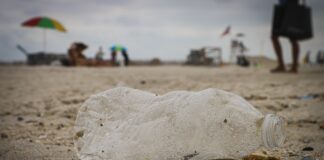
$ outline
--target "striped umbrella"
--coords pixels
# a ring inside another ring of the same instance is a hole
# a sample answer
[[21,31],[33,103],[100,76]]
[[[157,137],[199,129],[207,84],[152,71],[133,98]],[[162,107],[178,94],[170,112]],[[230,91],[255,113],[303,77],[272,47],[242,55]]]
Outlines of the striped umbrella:
[[43,41],[44,53],[46,50],[46,29],[52,29],[57,30],[62,32],[66,32],[66,30],[61,23],[54,19],[47,17],[34,17],[22,23],[22,26],[27,27],[36,27],[43,28]]

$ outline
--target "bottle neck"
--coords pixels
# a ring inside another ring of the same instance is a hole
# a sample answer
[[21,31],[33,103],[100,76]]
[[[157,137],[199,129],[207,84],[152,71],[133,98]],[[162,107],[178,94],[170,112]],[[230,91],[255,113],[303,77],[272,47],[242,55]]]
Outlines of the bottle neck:
[[279,147],[283,144],[285,140],[284,123],[285,123],[283,118],[272,114],[267,114],[264,118],[261,131],[262,137],[262,141],[264,146],[268,148]]

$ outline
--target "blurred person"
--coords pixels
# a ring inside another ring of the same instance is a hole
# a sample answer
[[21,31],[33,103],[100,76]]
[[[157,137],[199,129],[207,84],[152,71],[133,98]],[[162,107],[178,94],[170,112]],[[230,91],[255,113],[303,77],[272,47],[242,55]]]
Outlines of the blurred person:
[[122,54],[123,58],[124,56],[124,65],[127,66],[129,65],[129,57],[126,49],[124,47],[122,51],[121,50]]
[[[281,25],[283,20],[283,15],[286,11],[287,13],[287,7],[290,5],[298,5],[298,0],[279,0],[279,5],[283,7],[283,11],[280,13],[282,14],[277,16],[279,17],[274,18],[274,24],[272,30],[272,41],[273,45],[278,61],[278,66],[270,71],[273,73],[280,72],[285,72],[286,70],[284,63],[282,52],[282,48],[280,43],[279,41],[279,37],[282,36],[279,30],[280,30]],[[298,40],[292,37],[287,37],[289,40],[292,46],[292,50],[293,60],[292,69],[291,67],[290,72],[297,73],[298,69],[298,62],[299,52],[300,48],[299,47]]]
[[68,54],[70,62],[70,65],[74,66],[78,66],[87,65],[88,62],[86,57],[83,53],[84,50],[88,48],[88,46],[83,43],[79,42],[75,42],[74,44],[73,42],[68,50]]
[[124,61],[120,65],[128,66],[129,64],[129,60],[130,62],[129,57],[127,51],[128,50],[124,47],[120,45],[116,45],[112,47],[111,48],[111,61],[113,65],[118,65],[117,60],[117,53],[121,52],[120,53],[122,54],[123,58]]
[[317,64],[320,64],[318,65],[323,66],[324,62],[324,51],[319,50],[317,54],[316,59]]
[[303,63],[306,64],[310,64],[310,59],[311,51],[308,51],[303,59]]
[[95,59],[98,61],[103,61],[104,52],[103,51],[101,46],[100,46],[98,51],[95,56]]
[[112,65],[117,65],[116,56],[117,58],[117,50],[116,52],[113,48],[111,51],[111,59]]
[[69,66],[111,66],[111,63],[107,61],[100,60],[100,61],[94,59],[88,58],[83,54],[83,51],[87,49],[88,47],[87,45],[81,42],[73,42],[68,50],[68,54],[69,60],[68,58],[69,63],[64,63],[64,65]]

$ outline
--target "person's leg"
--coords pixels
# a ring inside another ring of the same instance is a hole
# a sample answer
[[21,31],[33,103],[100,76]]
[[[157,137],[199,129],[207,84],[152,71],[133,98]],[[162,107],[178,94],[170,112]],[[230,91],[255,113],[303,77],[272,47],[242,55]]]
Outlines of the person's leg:
[[111,53],[111,59],[112,65],[115,65],[116,63],[116,53],[117,52],[113,51]]
[[283,61],[282,50],[279,40],[279,37],[277,36],[272,36],[272,41],[273,45],[278,61],[278,66],[274,69],[271,70],[271,72],[284,72],[285,70],[285,66]]
[[292,67],[290,71],[296,73],[298,72],[298,68],[299,54],[299,46],[298,41],[294,39],[290,39],[290,40],[292,47],[292,54],[293,62]]
[[129,62],[129,58],[127,52],[126,51],[122,51],[123,59],[124,57],[124,62],[125,66],[128,66]]

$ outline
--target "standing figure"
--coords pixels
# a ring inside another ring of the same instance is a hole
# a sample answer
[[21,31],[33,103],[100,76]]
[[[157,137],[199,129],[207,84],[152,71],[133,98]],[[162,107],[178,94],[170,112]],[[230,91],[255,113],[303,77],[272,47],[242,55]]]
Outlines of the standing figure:
[[308,51],[303,59],[303,63],[306,65],[310,64],[311,63],[310,60],[311,51]]
[[[272,41],[273,45],[277,58],[278,62],[278,66],[274,69],[271,70],[272,73],[281,72],[285,72],[286,68],[285,67],[283,58],[282,49],[281,45],[279,41],[279,37],[282,36],[280,32],[280,28],[283,22],[281,22],[285,19],[283,17],[285,13],[286,11],[287,13],[287,7],[290,5],[296,5],[298,4],[298,0],[279,0],[279,5],[283,7],[282,14],[281,14],[274,18],[274,22],[272,29]],[[289,40],[292,46],[292,50],[293,60],[292,69],[291,67],[290,72],[297,73],[298,69],[299,46],[297,39],[291,37],[287,37]]]
[[324,63],[324,51],[320,51],[322,50],[318,51],[316,58],[316,60],[317,64],[318,64],[322,67]]
[[124,59],[124,65],[127,66],[129,65],[129,58],[127,52],[127,51],[124,47],[121,52],[122,52],[122,55]]
[[127,51],[128,50],[124,47],[120,45],[115,45],[111,47],[111,61],[113,65],[118,65],[116,60],[118,52],[119,54],[119,51],[122,55],[124,60],[123,63],[126,66],[130,65],[129,64],[129,60],[130,62],[129,57]]
[[98,61],[103,61],[104,52],[103,51],[101,46],[100,46],[98,51],[95,56],[95,59]]

